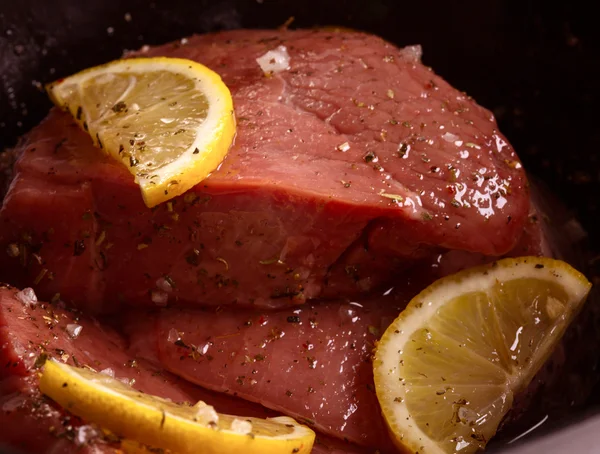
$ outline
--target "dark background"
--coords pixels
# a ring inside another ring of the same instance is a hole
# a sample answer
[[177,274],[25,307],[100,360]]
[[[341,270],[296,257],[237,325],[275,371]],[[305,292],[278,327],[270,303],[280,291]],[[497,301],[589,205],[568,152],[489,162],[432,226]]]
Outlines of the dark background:
[[[423,44],[425,63],[459,89],[464,90],[495,113],[501,129],[514,146],[530,172],[539,177],[572,209],[590,234],[591,257],[600,255],[600,201],[600,28],[590,6],[582,0],[563,2],[503,0],[424,1],[417,3],[398,0],[257,0],[197,1],[97,0],[0,0],[0,150],[13,145],[19,137],[42,119],[51,105],[39,85],[93,65],[119,57],[124,49],[136,49],[145,44],[158,44],[194,33],[241,27],[277,27],[293,16],[292,28],[322,25],[342,25],[375,33],[399,45]],[[600,286],[600,260],[591,259],[589,274]]]

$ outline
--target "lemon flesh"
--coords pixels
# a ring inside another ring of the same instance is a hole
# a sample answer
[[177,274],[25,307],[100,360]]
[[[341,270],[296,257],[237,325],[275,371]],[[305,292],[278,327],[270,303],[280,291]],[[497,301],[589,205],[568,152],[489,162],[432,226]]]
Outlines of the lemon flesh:
[[50,359],[45,365],[40,381],[40,390],[71,413],[129,440],[123,448],[135,446],[131,440],[156,448],[160,448],[181,454],[195,454],[199,452],[210,454],[238,452],[262,454],[296,453],[305,454],[311,451],[316,436],[312,430],[287,417],[267,418],[240,417],[216,413],[213,407],[200,402],[193,406],[176,403],[142,393],[121,382],[106,375],[80,368],[75,368]]
[[374,361],[374,373],[377,396],[387,423],[398,446],[405,451],[423,454],[444,453],[472,453],[482,449],[495,433],[502,419],[510,409],[515,395],[526,388],[534,376],[549,356],[585,300],[591,286],[584,276],[564,262],[546,258],[523,257],[500,260],[491,265],[471,269],[439,280],[415,297],[386,331],[378,345]]
[[231,93],[218,75],[201,64],[185,59],[157,57],[119,60],[86,70],[48,85],[47,90],[54,103],[71,114],[98,147],[122,163],[135,177],[147,206],[151,207],[182,194],[203,180],[218,167],[228,152],[235,136],[235,121]]

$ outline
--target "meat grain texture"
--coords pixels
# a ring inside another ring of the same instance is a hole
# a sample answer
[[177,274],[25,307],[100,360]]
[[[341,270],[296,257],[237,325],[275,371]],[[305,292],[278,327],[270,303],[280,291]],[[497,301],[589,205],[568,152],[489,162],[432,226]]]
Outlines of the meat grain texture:
[[[91,139],[75,125],[69,115],[56,110],[20,144],[20,156],[0,216],[0,246],[13,252],[0,258],[13,283],[33,286],[46,299],[57,293],[70,302],[95,312],[113,311],[121,305],[151,306],[165,298],[156,282],[167,275],[173,284],[168,305],[276,307],[299,304],[314,298],[361,294],[390,282],[403,270],[446,250],[462,250],[490,256],[505,255],[517,242],[527,219],[529,204],[526,176],[513,149],[498,130],[492,114],[449,85],[421,63],[418,48],[400,49],[374,36],[360,33],[316,31],[250,31],[244,30],[197,36],[186,41],[154,48],[134,55],[183,57],[199,61],[218,72],[232,92],[238,125],[237,140],[220,168],[190,192],[154,210],[147,210],[129,172],[93,147]],[[290,58],[289,69],[266,76],[255,59],[278,46],[285,46]]]
[[[76,367],[89,367],[128,383],[143,392],[180,402],[194,403],[201,400],[215,407],[218,412],[264,418],[278,415],[264,407],[221,393],[214,393],[198,387],[144,360],[127,355],[127,340],[112,328],[76,311],[63,309],[60,304],[51,304],[40,301],[29,302],[18,289],[2,285],[0,289],[0,396],[0,447],[7,446],[25,453],[80,453],[85,454],[122,453],[117,439],[105,435],[96,427],[66,412],[40,393],[38,386],[38,375],[45,360],[51,358]],[[319,435],[313,454],[360,454],[364,451],[359,447],[328,436]],[[76,338],[69,334],[68,325],[75,325],[81,328]]]

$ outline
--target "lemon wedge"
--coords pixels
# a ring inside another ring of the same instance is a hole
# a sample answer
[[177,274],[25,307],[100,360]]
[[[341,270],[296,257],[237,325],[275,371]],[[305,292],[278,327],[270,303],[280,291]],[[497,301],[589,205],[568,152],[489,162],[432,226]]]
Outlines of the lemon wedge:
[[426,454],[451,453],[472,453],[482,449],[495,433],[502,419],[510,409],[515,395],[526,388],[561,338],[565,330],[583,304],[591,285],[583,275],[564,262],[547,258],[523,257],[500,260],[490,265],[475,268],[438,280],[415,297],[385,332],[376,349],[374,360],[374,376],[377,396],[385,419],[396,443],[403,452]]
[[136,58],[119,60],[86,70],[49,84],[46,88],[51,100],[58,106],[71,113],[82,129],[90,135],[95,145],[125,165],[134,176],[147,206],[151,207],[182,194],[200,182],[220,165],[233,141],[236,128],[231,94],[219,75],[201,64],[185,59],[157,57],[153,58]]
[[226,453],[287,454],[293,453],[306,454],[311,451],[316,435],[312,430],[287,417],[266,418],[239,417],[217,413],[213,407],[200,402],[193,406],[178,404],[153,396],[144,394],[109,376],[85,369],[72,367],[54,360],[47,360],[39,382],[41,391],[70,412],[111,432],[128,440],[122,447],[126,449],[137,444],[131,441],[181,454],[196,454],[200,452],[208,454]]

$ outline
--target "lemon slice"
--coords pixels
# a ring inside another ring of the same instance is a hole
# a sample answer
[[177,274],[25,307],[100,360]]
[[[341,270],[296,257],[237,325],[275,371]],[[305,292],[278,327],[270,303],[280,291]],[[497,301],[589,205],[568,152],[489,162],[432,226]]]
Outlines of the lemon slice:
[[385,332],[377,347],[374,360],[374,375],[377,395],[386,421],[398,446],[405,452],[424,454],[449,453],[472,453],[484,448],[511,407],[514,395],[525,389],[547,358],[582,305],[591,286],[584,276],[564,262],[546,258],[525,257],[501,260],[491,265],[471,269],[439,280],[417,295]]
[[118,60],[83,71],[50,84],[46,88],[53,102],[58,106],[70,112],[79,124],[91,137],[96,145],[125,165],[134,176],[141,189],[146,206],[151,207],[185,192],[200,182],[219,166],[233,141],[235,133],[235,121],[231,94],[219,75],[199,63],[184,59],[157,57]]
[[175,403],[142,393],[121,382],[106,375],[79,368],[75,368],[50,359],[45,365],[40,381],[40,390],[70,412],[119,436],[156,448],[164,449],[181,454],[196,454],[200,452],[208,454],[232,452],[264,454],[289,453],[305,454],[311,451],[316,436],[312,430],[287,417],[267,418],[238,417],[217,413],[212,407],[200,402],[193,406]]

